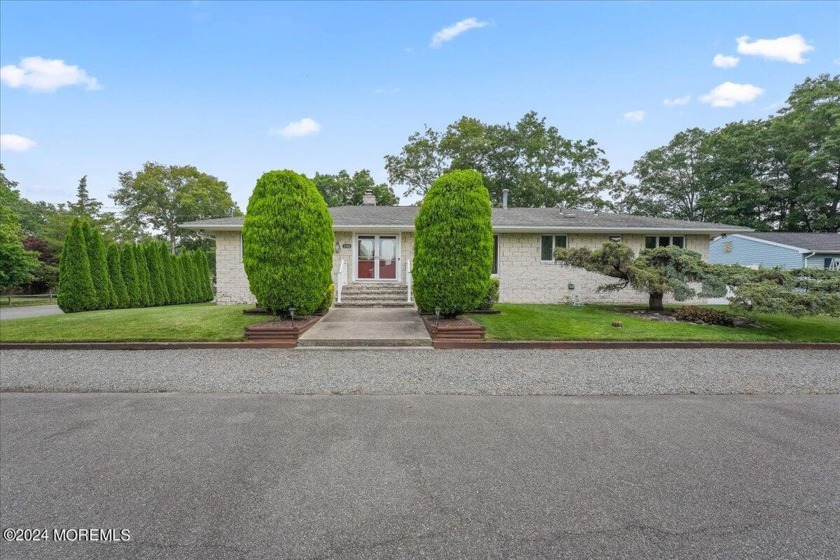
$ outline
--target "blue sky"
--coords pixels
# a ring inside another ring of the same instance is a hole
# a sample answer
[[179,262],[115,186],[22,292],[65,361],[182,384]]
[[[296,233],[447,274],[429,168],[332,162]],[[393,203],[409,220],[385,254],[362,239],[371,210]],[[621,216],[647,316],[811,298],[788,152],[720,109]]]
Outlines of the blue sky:
[[840,2],[704,3],[387,3],[52,2],[0,2],[0,129],[6,173],[29,199],[59,202],[73,197],[78,179],[87,173],[91,193],[108,205],[120,171],[137,170],[148,160],[169,164],[191,164],[228,182],[233,196],[244,209],[256,179],[266,170],[288,168],[308,174],[368,168],[378,180],[386,180],[383,155],[398,153],[409,135],[427,124],[439,130],[465,114],[490,123],[514,122],[533,109],[571,139],[597,139],[614,168],[628,168],[644,151],[666,143],[676,132],[692,126],[711,128],[734,120],[760,118],[776,111],[794,85],[808,76],[840,72]]

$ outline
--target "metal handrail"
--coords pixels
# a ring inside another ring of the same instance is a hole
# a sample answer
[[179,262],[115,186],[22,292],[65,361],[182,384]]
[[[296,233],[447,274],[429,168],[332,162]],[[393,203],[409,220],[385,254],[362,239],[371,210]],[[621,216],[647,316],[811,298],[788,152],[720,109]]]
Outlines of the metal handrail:
[[411,260],[407,258],[406,263],[406,276],[407,298],[407,303],[412,303],[412,285],[413,277],[411,265]]
[[342,291],[343,287],[347,282],[347,268],[346,261],[342,259],[340,266],[337,277],[335,289],[336,299],[337,304],[342,302]]

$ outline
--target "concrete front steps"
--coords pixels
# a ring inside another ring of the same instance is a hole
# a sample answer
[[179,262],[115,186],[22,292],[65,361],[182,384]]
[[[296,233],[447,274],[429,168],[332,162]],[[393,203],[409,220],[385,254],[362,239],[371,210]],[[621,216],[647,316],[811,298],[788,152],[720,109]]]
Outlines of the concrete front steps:
[[342,292],[342,302],[333,304],[337,307],[375,308],[379,307],[400,308],[404,307],[411,308],[415,305],[408,302],[408,292],[406,286],[392,283],[353,283],[344,286]]

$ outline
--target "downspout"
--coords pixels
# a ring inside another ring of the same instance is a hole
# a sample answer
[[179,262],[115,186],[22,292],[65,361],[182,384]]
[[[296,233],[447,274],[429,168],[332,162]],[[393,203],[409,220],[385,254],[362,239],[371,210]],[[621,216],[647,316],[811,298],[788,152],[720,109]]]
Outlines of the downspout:
[[804,255],[803,268],[808,268],[808,259],[816,254],[816,251],[812,251],[809,255],[805,255],[805,253],[801,254]]

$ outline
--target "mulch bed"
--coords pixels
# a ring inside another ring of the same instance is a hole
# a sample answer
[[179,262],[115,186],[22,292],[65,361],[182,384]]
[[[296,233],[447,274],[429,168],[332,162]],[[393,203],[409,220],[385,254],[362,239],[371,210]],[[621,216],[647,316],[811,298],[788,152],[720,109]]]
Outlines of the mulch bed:
[[[612,309],[620,313],[631,315],[650,320],[655,320],[665,322],[677,322],[697,324],[710,324],[700,321],[681,321],[675,317],[676,310],[667,309],[661,312],[653,311],[646,309],[630,309],[618,307]],[[726,325],[733,328],[744,327],[760,327],[761,325],[753,320],[741,317],[733,317],[732,318],[734,325]]]
[[444,339],[449,340],[483,340],[485,336],[485,328],[476,322],[466,317],[442,318],[437,322],[434,316],[423,315],[422,318],[426,327],[430,334],[433,341]]

